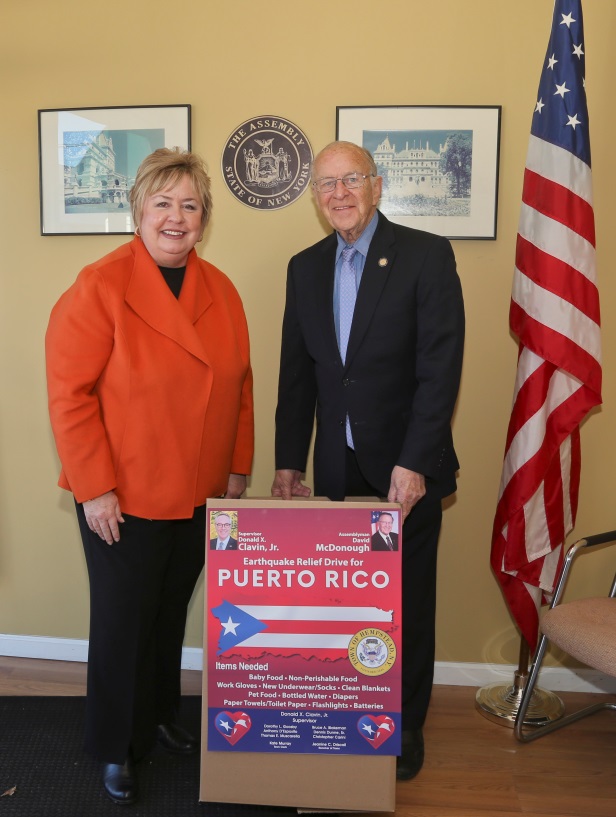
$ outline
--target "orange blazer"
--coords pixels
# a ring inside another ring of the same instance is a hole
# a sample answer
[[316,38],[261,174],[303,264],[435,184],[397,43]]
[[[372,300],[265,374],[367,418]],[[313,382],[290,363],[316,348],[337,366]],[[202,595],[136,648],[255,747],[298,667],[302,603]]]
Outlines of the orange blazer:
[[250,474],[254,443],[252,385],[247,325],[240,297],[232,283],[223,273],[191,250],[179,299],[175,298],[139,237],[85,268],[52,310],[46,337],[47,375],[50,417],[62,468],[58,485],[72,492],[79,503],[114,489],[123,512],[147,518],[170,519],[192,517],[194,507],[226,491],[229,473]]

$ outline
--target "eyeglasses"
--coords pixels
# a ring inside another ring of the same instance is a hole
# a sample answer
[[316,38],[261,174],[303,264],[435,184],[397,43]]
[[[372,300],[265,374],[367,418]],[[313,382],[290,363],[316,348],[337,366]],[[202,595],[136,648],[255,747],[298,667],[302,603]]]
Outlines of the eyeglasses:
[[320,193],[332,192],[336,187],[338,181],[341,181],[346,189],[355,189],[363,186],[366,179],[376,175],[373,173],[367,174],[349,173],[343,176],[335,178],[331,177],[318,179],[312,183],[313,188]]
[[231,523],[224,523],[216,522],[216,527],[227,528],[227,527],[231,527]]

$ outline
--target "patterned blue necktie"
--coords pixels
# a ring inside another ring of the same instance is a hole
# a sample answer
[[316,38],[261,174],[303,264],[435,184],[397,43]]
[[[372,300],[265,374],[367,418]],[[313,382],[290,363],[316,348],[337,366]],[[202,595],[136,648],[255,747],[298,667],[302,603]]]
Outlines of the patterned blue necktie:
[[348,343],[357,294],[357,290],[355,272],[353,260],[357,251],[353,246],[347,246],[342,252],[342,260],[340,280],[340,352],[343,363],[345,362]]
[[[339,296],[340,300],[340,352],[343,363],[345,362],[348,343],[357,294],[357,288],[355,272],[353,261],[357,250],[351,246],[347,246],[342,252],[342,259]],[[354,448],[348,414],[346,420],[346,440],[349,447]]]

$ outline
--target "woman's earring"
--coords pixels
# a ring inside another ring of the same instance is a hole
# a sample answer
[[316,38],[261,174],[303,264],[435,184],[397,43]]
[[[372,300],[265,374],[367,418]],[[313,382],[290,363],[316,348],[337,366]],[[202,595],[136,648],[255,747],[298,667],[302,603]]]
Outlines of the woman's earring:
[[136,236],[140,237],[140,230],[138,225],[135,229],[134,234]]

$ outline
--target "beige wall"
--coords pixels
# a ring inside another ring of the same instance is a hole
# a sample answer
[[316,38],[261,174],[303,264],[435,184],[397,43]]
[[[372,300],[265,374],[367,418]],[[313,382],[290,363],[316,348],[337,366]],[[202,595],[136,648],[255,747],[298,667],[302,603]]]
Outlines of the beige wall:
[[[391,1],[385,4],[346,0],[264,6],[240,0],[229,4],[192,0],[176,5],[158,0],[109,0],[101,6],[72,0],[3,0],[0,39],[3,126],[0,130],[0,225],[3,255],[0,274],[0,633],[87,638],[87,580],[70,496],[55,487],[58,465],[46,413],[43,341],[49,310],[83,265],[105,254],[124,240],[117,236],[39,236],[37,108],[186,103],[193,105],[193,147],[210,161],[216,210],[201,253],[232,276],[244,300],[252,335],[258,439],[250,496],[268,495],[273,465],[273,415],[286,264],[289,255],[325,235],[308,194],[286,209],[261,214],[239,204],[225,188],[219,168],[225,138],[244,119],[263,114],[278,114],[299,124],[316,150],[335,137],[335,105],[502,104],[498,241],[454,241],[467,306],[468,334],[462,387],[455,419],[455,434],[462,467],[457,500],[446,513],[441,542],[437,657],[444,661],[516,662],[519,640],[489,567],[490,536],[512,392],[517,348],[507,326],[517,220],[530,120],[553,7],[552,0],[519,0],[514,4],[487,0]],[[612,225],[614,36],[616,5],[612,0],[585,0],[585,7],[599,270],[604,326],[605,406],[583,425],[583,471],[577,536],[616,527],[610,461],[616,442],[614,383],[616,281],[611,268],[616,251],[616,235]],[[581,569],[574,592],[603,587],[609,559],[605,552]],[[198,647],[201,637],[202,591],[191,606],[187,644]]]

